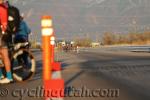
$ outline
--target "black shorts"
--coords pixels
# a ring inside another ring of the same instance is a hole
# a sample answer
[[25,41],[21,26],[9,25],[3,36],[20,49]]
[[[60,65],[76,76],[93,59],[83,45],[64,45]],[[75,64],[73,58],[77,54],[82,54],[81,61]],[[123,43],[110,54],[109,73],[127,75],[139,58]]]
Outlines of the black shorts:
[[1,33],[0,38],[0,48],[8,48],[9,42],[10,44],[12,39],[10,35],[6,34],[2,35]]

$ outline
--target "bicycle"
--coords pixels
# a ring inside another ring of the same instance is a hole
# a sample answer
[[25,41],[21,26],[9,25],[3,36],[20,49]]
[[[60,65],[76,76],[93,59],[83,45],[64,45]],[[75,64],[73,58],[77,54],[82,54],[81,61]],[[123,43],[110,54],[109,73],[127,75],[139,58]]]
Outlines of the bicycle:
[[[23,42],[25,43],[20,43],[14,44],[13,42],[10,46],[9,44],[9,53],[11,64],[11,69],[14,80],[19,81],[25,81],[31,79],[34,74],[36,70],[36,65],[35,60],[33,55],[30,51],[29,48],[29,44],[30,46],[29,42]],[[4,67],[4,64],[1,58],[0,59],[2,63],[1,66],[3,65]],[[26,55],[26,59],[28,62],[25,61],[25,57]]]

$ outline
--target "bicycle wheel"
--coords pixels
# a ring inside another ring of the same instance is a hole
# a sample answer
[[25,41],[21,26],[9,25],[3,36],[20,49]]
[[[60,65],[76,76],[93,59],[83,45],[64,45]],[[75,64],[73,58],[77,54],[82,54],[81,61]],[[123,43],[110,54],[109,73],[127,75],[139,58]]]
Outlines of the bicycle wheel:
[[11,61],[12,65],[12,69],[13,77],[16,81],[25,81],[29,79],[34,75],[36,68],[35,60],[34,57],[28,50],[24,49],[21,49],[19,50],[13,54],[12,59],[12,63]]

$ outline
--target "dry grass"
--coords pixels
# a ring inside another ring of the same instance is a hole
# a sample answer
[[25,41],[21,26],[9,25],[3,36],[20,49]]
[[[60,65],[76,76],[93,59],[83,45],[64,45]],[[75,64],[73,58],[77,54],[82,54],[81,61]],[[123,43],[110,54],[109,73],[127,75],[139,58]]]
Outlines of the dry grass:
[[150,44],[150,32],[139,33],[135,33],[121,34],[110,33],[106,32],[108,33],[104,33],[103,38],[103,44],[106,45],[120,45],[124,44],[137,45],[141,45]]

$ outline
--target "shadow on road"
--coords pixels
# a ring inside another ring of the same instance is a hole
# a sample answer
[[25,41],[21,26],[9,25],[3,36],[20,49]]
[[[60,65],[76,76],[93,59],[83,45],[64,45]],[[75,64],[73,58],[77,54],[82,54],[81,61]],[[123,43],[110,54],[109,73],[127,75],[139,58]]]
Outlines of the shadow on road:
[[102,79],[109,80],[111,84],[112,83],[116,85],[116,86],[122,90],[119,91],[128,91],[129,95],[132,94],[133,97],[137,99],[135,100],[149,100],[150,96],[149,93],[150,89],[148,88],[149,86],[148,84],[147,86],[148,80],[144,82],[140,80],[144,80],[147,76],[147,79],[149,79],[149,75],[150,69],[149,65],[141,65],[137,66],[129,65],[124,65],[115,63],[112,59],[112,61],[101,62],[103,61],[101,59],[97,59],[91,60],[91,59],[87,61],[79,64],[82,66],[81,69],[82,70],[84,70],[87,74],[88,72],[90,76],[104,78]]
[[65,86],[69,85],[69,84],[80,76],[85,72],[82,70],[81,71],[77,73],[68,80],[65,82]]

